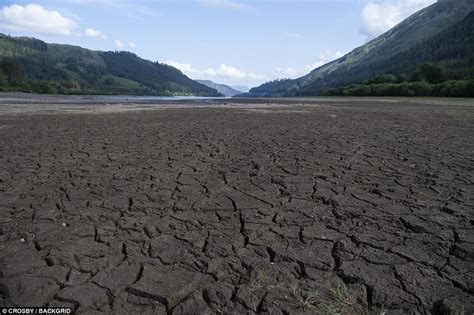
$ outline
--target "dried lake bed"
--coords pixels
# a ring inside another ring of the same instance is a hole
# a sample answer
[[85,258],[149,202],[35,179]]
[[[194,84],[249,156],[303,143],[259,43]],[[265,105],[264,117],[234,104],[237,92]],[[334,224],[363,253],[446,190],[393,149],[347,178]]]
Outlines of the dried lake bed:
[[0,96],[0,306],[72,306],[80,313],[147,314],[234,313],[334,313],[437,314],[474,313],[474,102],[470,100],[406,99],[177,99],[171,100],[86,97],[42,97],[11,94]]

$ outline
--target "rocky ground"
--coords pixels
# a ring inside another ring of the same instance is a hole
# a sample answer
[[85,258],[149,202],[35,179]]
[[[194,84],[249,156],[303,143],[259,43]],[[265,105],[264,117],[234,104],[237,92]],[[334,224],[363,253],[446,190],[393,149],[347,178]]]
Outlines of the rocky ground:
[[51,110],[46,106],[0,104],[0,306],[74,306],[79,314],[194,314],[245,313],[396,314],[473,314],[474,303],[474,106],[436,105],[396,102],[335,102],[315,101],[304,104],[233,104],[223,100],[194,107],[190,104],[162,107],[126,105],[116,111],[81,105]]

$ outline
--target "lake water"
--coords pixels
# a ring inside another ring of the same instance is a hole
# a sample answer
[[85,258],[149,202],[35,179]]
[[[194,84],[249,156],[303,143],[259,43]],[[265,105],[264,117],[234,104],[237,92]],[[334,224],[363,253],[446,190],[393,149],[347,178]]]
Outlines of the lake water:
[[87,99],[117,102],[129,101],[133,102],[138,101],[172,101],[195,100],[216,100],[229,99],[226,97],[213,97],[191,96],[121,96],[116,95],[112,96],[83,96],[83,98]]
[[221,100],[230,99],[225,97],[211,97],[189,96],[175,96],[171,97],[167,96],[146,96],[112,95],[48,95],[40,94],[18,93],[0,93],[0,103],[60,103],[64,104],[71,103],[144,103],[161,102],[204,101]]

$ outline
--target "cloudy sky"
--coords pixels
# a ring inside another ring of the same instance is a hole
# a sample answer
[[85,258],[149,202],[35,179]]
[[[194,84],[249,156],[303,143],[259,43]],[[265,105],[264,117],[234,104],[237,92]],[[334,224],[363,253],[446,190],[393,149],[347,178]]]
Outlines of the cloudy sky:
[[0,32],[16,35],[33,36],[49,42],[73,44],[92,49],[105,50],[127,50],[147,59],[167,63],[178,68],[193,79],[209,79],[221,83],[252,86],[277,78],[298,77],[327,62],[339,57],[389,29],[416,11],[437,1],[435,0],[193,0],[18,0],[0,0]]

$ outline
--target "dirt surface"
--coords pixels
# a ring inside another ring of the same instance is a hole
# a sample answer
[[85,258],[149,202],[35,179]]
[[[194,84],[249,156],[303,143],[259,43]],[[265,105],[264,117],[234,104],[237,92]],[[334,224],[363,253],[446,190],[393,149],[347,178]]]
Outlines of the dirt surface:
[[232,101],[226,100],[166,105],[74,105],[20,104],[0,103],[0,306],[74,306],[78,313],[149,314],[294,313],[355,314],[366,312],[377,314],[473,314],[474,305],[474,106],[436,105],[397,102],[315,102],[301,103]]

